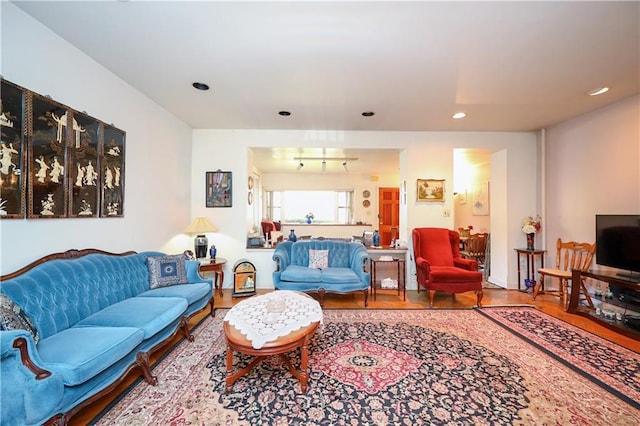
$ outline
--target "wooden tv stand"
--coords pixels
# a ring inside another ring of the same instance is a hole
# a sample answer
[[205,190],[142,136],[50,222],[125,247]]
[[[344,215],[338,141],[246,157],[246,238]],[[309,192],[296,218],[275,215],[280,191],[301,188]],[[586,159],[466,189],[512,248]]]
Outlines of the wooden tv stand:
[[[608,320],[596,314],[592,310],[579,306],[579,301],[581,285],[571,285],[571,291],[569,303],[567,310],[568,313],[578,314],[587,317],[604,326],[634,339],[640,340],[640,330],[634,329],[629,327],[620,321],[616,321]],[[616,285],[616,286],[634,290],[640,292],[640,277],[629,277],[621,276],[612,271],[596,270],[584,270],[572,269],[572,283],[579,283],[582,278],[586,277]],[[604,303],[610,303],[615,304],[616,298],[610,301],[602,299]],[[633,310],[640,317],[639,309]],[[616,305],[620,306],[620,302]]]

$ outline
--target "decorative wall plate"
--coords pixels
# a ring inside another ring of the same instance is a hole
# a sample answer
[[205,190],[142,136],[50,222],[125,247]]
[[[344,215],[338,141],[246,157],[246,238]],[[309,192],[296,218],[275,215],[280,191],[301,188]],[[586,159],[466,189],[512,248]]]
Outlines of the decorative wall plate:
[[363,206],[368,208],[368,206],[369,208],[371,204],[369,200],[364,200],[362,204]]
[[364,190],[362,194],[364,198],[369,198],[370,196],[371,195],[369,190]]

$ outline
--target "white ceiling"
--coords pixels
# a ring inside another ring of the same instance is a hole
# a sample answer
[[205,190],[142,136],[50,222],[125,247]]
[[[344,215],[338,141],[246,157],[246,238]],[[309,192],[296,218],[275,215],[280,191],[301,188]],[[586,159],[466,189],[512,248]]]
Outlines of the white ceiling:
[[[14,1],[19,7],[193,128],[407,131],[528,131],[544,128],[640,92],[640,2],[299,2],[33,1]],[[589,98],[585,92],[605,85],[612,89],[604,95]],[[206,93],[190,87],[196,80],[212,87]],[[464,120],[453,120],[450,115],[461,110],[468,114]],[[293,113],[288,118],[277,115],[282,109]],[[365,111],[376,112],[370,119],[360,115]]]

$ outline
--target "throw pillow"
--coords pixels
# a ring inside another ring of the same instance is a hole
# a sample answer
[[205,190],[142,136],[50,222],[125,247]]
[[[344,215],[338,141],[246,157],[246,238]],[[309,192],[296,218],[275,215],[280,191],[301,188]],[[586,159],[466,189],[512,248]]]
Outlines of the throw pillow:
[[38,331],[32,321],[24,311],[4,294],[0,294],[0,330],[26,330],[31,334],[36,344],[38,343],[40,336]]
[[324,269],[328,267],[328,250],[319,250],[309,249],[309,268],[315,268]]
[[187,283],[187,279],[185,262],[186,260],[184,254],[178,255],[150,257],[147,259],[149,271],[150,287],[152,289],[168,286]]

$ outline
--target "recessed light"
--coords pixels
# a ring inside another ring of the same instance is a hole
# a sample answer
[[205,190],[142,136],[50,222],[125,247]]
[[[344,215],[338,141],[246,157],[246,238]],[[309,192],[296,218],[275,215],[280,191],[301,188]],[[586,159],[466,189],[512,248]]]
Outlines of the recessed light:
[[280,111],[278,114],[281,116],[290,116],[291,114],[291,112],[287,111]]
[[454,119],[460,119],[466,117],[466,113],[462,112],[458,112],[452,115],[453,120]]
[[195,82],[191,85],[196,89],[204,91],[209,90],[209,86],[207,84],[199,82]]
[[371,111],[366,111],[362,113],[362,116],[366,117],[370,117],[374,115],[375,113]]
[[609,91],[609,88],[607,87],[603,87],[601,88],[595,89],[588,92],[586,93],[590,96],[597,96],[605,93]]

